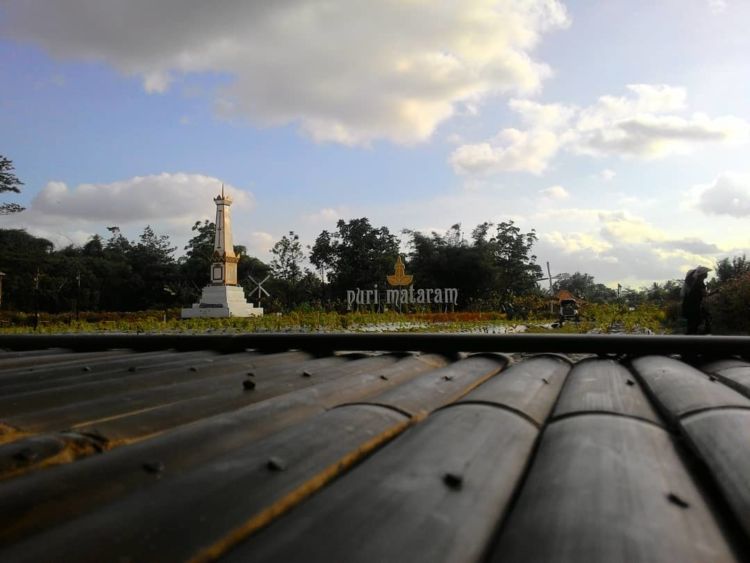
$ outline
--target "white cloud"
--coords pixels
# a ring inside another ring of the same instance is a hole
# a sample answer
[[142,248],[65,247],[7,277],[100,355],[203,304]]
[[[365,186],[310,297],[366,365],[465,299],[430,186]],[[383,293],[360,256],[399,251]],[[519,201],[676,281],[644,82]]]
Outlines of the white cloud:
[[602,237],[611,242],[633,244],[651,242],[657,242],[666,239],[664,232],[654,227],[642,218],[635,217],[626,212],[609,212],[600,214],[599,218],[602,225],[601,232]]
[[563,186],[555,185],[545,189],[540,190],[540,194],[545,198],[551,200],[557,200],[557,201],[566,199],[570,197],[569,193]]
[[598,282],[610,284],[619,283],[633,287],[638,287],[656,280],[678,279],[690,268],[700,265],[712,266],[717,257],[724,255],[718,246],[696,237],[676,237],[656,227],[644,219],[621,212],[599,212],[598,216],[599,230],[566,232],[554,230],[541,233],[535,253],[543,260],[550,259],[555,270],[569,272],[580,271],[594,275]]
[[489,174],[504,171],[522,171],[540,174],[545,171],[549,162],[557,152],[559,147],[559,140],[553,132],[547,131],[533,131],[525,132],[514,129],[505,129],[494,139],[489,142],[459,146],[452,154],[450,160],[455,172],[462,174]]
[[614,170],[608,169],[604,169],[599,173],[597,177],[601,180],[605,182],[610,182],[616,176],[616,172]]
[[[520,120],[529,126],[529,130],[505,129],[495,138],[483,143],[469,144],[458,147],[449,158],[455,170],[463,174],[487,174],[502,171],[526,171],[541,175],[559,150],[592,156],[613,156],[652,159],[691,152],[704,145],[712,143],[737,143],[746,141],[750,132],[750,125],[744,120],[735,116],[710,117],[703,114],[677,115],[685,112],[687,95],[685,89],[663,85],[635,84],[627,87],[630,92],[628,96],[601,96],[594,105],[583,108],[558,104],[541,104],[524,100],[511,100],[510,107],[519,114]],[[615,172],[606,170],[601,177],[610,181]]]
[[727,4],[726,0],[707,0],[708,6],[710,11],[715,14],[720,14],[725,12],[727,8]]
[[711,185],[694,188],[693,193],[694,204],[702,211],[707,214],[720,215],[727,215],[735,217],[745,217],[750,216],[750,175],[744,175],[729,173],[721,174]]
[[[8,216],[4,220],[4,228],[22,228],[35,235],[49,239],[58,246],[84,243],[96,233],[108,237],[105,227],[117,225],[129,239],[137,238],[146,225],[151,225],[158,234],[169,234],[180,251],[191,234],[191,228],[195,221],[215,218],[215,206],[212,200],[221,192],[222,181],[217,178],[198,174],[176,173],[163,173],[158,175],[138,176],[117,182],[96,184],[82,184],[72,187],[62,182],[50,182],[38,193],[24,212]],[[254,195],[225,183],[225,192],[233,198],[232,213],[234,223],[254,207]],[[235,234],[235,242],[242,244],[242,240]]]
[[[182,220],[206,216],[206,210],[211,211],[211,199],[221,192],[222,180],[204,175],[179,173],[175,174],[163,173],[158,175],[138,176],[127,180],[104,184],[81,184],[71,189],[63,182],[50,182],[32,199],[31,210],[37,213],[62,219],[73,219],[104,222],[115,224],[142,223],[153,220]],[[226,184],[225,190],[234,200],[234,208],[246,206],[252,203],[252,195]]]
[[257,231],[250,233],[250,241],[248,247],[252,254],[268,254],[277,240],[274,236],[269,233],[260,231]]
[[578,253],[580,252],[587,253],[601,254],[612,248],[612,244],[592,234],[579,232],[565,233],[558,231],[550,231],[552,232],[542,234],[540,238],[558,249],[565,254]]
[[104,61],[128,75],[140,76],[147,92],[164,93],[180,75],[206,72],[228,74],[232,82],[218,94],[217,110],[229,117],[241,117],[266,126],[294,122],[316,140],[356,144],[382,138],[408,143],[427,139],[441,122],[463,108],[469,112],[483,97],[505,92],[532,93],[550,72],[547,66],[532,59],[531,54],[545,32],[569,24],[565,8],[559,0],[432,2],[369,2],[365,0],[254,2],[235,0],[204,2],[177,0],[130,0],[126,5],[117,0],[56,0],[30,0],[5,6],[2,31],[10,37],[35,43],[60,57]]
[[328,225],[331,229],[339,219],[341,219],[346,212],[343,208],[336,209],[332,208],[323,208],[316,212],[308,215],[305,217],[307,221],[315,225],[322,224]]

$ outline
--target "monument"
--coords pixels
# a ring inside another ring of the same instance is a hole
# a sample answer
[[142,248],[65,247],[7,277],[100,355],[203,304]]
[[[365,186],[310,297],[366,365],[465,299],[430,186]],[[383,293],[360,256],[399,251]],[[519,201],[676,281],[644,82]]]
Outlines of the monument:
[[263,309],[256,307],[246,301],[243,288],[237,284],[237,264],[239,259],[234,252],[229,208],[233,202],[229,196],[224,194],[223,184],[221,194],[214,199],[217,208],[216,213],[214,248],[210,270],[210,284],[203,288],[199,303],[195,303],[189,308],[182,309],[181,318],[209,317],[243,317],[263,315]]

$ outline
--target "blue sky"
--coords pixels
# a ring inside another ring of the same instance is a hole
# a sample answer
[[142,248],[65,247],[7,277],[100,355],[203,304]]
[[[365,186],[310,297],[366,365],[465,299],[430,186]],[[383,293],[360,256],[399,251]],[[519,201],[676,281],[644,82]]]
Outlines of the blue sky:
[[460,221],[467,234],[480,222],[511,220],[539,234],[535,253],[556,272],[586,271],[604,283],[636,286],[680,277],[687,269],[747,251],[750,241],[750,167],[747,156],[750,129],[749,4],[735,0],[560,2],[554,0],[433,2],[410,0],[389,2],[292,0],[274,3],[182,0],[57,0],[23,0],[0,8],[0,126],[4,134],[0,152],[13,160],[25,187],[18,200],[28,211],[1,219],[4,227],[22,227],[61,244],[80,243],[116,224],[133,238],[149,223],[182,247],[194,222],[213,215],[212,197],[224,181],[235,198],[233,213],[235,240],[264,260],[272,243],[293,229],[309,244],[322,229],[334,230],[336,220],[365,216],[392,229],[443,230]]

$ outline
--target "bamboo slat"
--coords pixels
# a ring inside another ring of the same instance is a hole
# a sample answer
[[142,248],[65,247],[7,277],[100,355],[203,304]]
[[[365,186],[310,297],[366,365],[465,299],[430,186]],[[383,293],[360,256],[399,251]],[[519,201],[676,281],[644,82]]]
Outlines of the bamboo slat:
[[624,366],[612,359],[587,359],[576,364],[568,379],[555,408],[554,417],[561,417],[577,414],[601,412],[639,418],[661,425],[659,417],[646,397],[636,379]]
[[732,406],[741,407],[750,407],[750,400],[724,385],[716,379],[712,380],[708,375],[680,361],[662,356],[646,356],[632,360],[632,367],[643,381],[656,401],[661,405],[665,415],[675,422],[681,417],[692,412],[711,408]]
[[274,525],[250,539],[228,554],[227,561],[383,561],[466,562],[478,560],[487,546],[497,524],[508,505],[530,456],[541,424],[553,405],[571,364],[558,358],[538,357],[514,365],[404,433],[387,446]]
[[750,410],[739,410],[730,408],[701,412],[683,419],[681,423],[691,445],[706,464],[748,538],[750,538]]
[[[0,558],[33,560],[42,554],[41,544],[60,561],[111,560],[126,558],[142,561],[180,560],[189,557],[201,557],[222,552],[254,530],[266,524],[319,488],[350,465],[407,427],[411,421],[399,405],[408,405],[418,412],[441,406],[466,392],[478,383],[497,373],[505,361],[495,358],[469,358],[446,368],[435,370],[373,398],[371,404],[348,404],[325,412],[263,440],[228,448],[188,470],[171,475],[172,462],[159,460],[164,468],[159,479],[152,477],[149,486],[130,491],[125,497],[77,518],[70,518],[70,505],[65,503],[68,514],[67,522],[17,544],[7,551],[0,551]],[[58,494],[51,504],[36,503],[34,516],[28,515],[26,533],[60,507]],[[16,520],[8,523],[11,529],[0,533],[17,536],[22,525]],[[93,538],[84,545],[69,541],[71,533]],[[100,534],[97,530],[111,529],[115,521],[120,522],[116,536]],[[0,485],[0,520],[7,510]],[[453,375],[451,380],[435,377],[436,373]],[[414,395],[414,389],[421,389],[421,403]],[[165,528],[162,523],[169,520],[180,521]],[[48,486],[60,487],[59,479]]]
[[509,513],[490,558],[492,562],[537,561],[571,562],[596,561],[631,563],[637,562],[672,561],[701,563],[739,561],[738,557],[684,466],[669,434],[661,428],[637,419],[610,415],[587,415],[561,419],[549,425],[545,431],[536,457],[513,510]]

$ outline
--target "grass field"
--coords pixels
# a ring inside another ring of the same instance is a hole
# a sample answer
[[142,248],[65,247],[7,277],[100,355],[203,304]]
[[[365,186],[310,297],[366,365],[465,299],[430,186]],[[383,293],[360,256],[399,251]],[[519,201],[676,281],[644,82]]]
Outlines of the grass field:
[[343,313],[316,311],[298,311],[282,315],[272,314],[261,317],[209,319],[179,319],[179,310],[161,311],[146,311],[131,313],[81,312],[77,319],[71,314],[51,315],[41,313],[37,324],[33,314],[3,312],[0,316],[0,334],[42,334],[124,332],[129,333],[233,333],[266,332],[454,332],[484,333],[545,332],[549,331],[579,333],[640,332],[669,333],[672,329],[664,311],[654,306],[644,306],[634,309],[617,304],[590,304],[581,310],[581,323],[567,322],[561,327],[555,325],[556,317],[541,315],[534,315],[521,319],[508,319],[505,314],[497,312],[413,313],[381,312],[357,312]]

